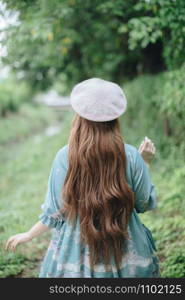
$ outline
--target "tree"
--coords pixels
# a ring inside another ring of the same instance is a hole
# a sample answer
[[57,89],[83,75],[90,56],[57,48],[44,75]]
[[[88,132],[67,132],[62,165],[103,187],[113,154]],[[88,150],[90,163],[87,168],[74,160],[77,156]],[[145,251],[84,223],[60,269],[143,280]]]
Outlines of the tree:
[[[4,43],[7,47],[8,55],[2,60],[6,64],[11,65],[15,71],[23,71],[28,81],[35,87],[46,88],[57,81],[70,88],[77,82],[90,77],[102,77],[106,79],[121,82],[136,75],[141,72],[156,72],[169,66],[173,67],[180,64],[184,58],[183,48],[184,44],[184,38],[181,34],[183,30],[182,24],[184,7],[183,0],[176,1],[168,0],[164,1],[160,0],[142,1],[133,0],[127,1],[119,0],[115,1],[109,0],[62,0],[36,0],[32,1],[26,0],[4,0],[8,9],[13,9],[19,11],[20,24],[16,26],[11,26],[7,32],[7,37]],[[175,54],[172,49],[177,48]],[[180,12],[180,17],[176,14]]]

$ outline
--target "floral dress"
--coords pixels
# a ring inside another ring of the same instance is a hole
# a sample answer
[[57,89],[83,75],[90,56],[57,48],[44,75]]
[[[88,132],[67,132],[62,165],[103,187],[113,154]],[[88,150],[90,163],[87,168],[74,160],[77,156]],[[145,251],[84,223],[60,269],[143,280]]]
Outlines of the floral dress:
[[156,194],[155,187],[151,181],[149,171],[142,157],[138,151],[134,146],[124,143],[127,161],[126,175],[128,184],[135,193],[135,207],[130,217],[128,227],[129,239],[127,243],[126,252],[123,256],[122,260],[121,269],[117,269],[113,256],[106,272],[103,262],[96,264],[93,271],[90,270],[89,259],[89,247],[80,241],[80,221],[78,216],[75,225],[69,224],[59,212],[60,205],[60,197],[62,186],[63,185],[68,167],[68,144],[61,148],[57,153],[53,161],[48,181],[48,187],[44,203],[41,205],[42,213],[39,217],[40,221],[45,225],[52,228],[52,237],[44,258],[41,265],[39,277],[55,278],[56,277],[72,278],[88,277],[92,278],[135,277],[160,277],[159,262],[154,241],[150,231],[141,221],[138,214],[156,208]]

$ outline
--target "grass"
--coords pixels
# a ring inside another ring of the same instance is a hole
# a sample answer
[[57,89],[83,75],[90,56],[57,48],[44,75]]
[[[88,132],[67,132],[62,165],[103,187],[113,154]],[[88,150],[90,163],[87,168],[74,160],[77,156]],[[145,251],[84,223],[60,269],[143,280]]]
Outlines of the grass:
[[[153,180],[157,188],[158,198],[158,206],[156,210],[142,215],[141,217],[143,221],[151,230],[156,241],[156,244],[161,263],[161,269],[162,277],[185,277],[185,254],[184,250],[185,242],[185,214],[182,209],[184,201],[185,189],[184,183],[185,177],[185,170],[184,166],[174,165],[173,172],[168,172],[168,164],[173,162],[168,158],[166,161],[161,162],[162,167],[160,166],[160,162],[158,161],[153,171]],[[174,156],[173,161],[175,161]]]
[[[66,143],[69,136],[71,120],[73,116],[73,112],[55,112],[48,108],[24,106],[19,114],[9,116],[8,120],[0,120],[3,129],[8,123],[7,133],[1,129],[1,150],[3,150],[1,157],[0,179],[0,215],[1,219],[0,232],[0,277],[38,277],[40,263],[49,242],[50,234],[46,234],[25,245],[19,246],[17,253],[8,253],[3,250],[4,243],[8,237],[16,233],[28,230],[38,219],[40,212],[40,206],[44,199],[50,167],[56,151]],[[185,240],[185,226],[183,206],[185,198],[185,173],[183,147],[177,149],[172,140],[163,136],[161,117],[156,118],[155,110],[149,110],[149,103],[145,104],[151,94],[156,97],[160,96],[161,81],[159,75],[141,77],[125,85],[125,89],[130,101],[127,114],[123,115],[120,120],[123,135],[126,142],[138,147],[145,135],[153,140],[157,150],[156,157],[151,166],[151,177],[157,188],[158,204],[158,209],[140,215],[141,219],[152,231],[160,257],[162,277],[185,277],[185,256],[184,252]],[[61,130],[58,134],[49,137],[44,134],[44,127],[61,123]],[[142,97],[137,98],[142,92]],[[15,139],[15,133],[19,138]],[[22,128],[25,123],[26,129]],[[137,110],[133,108],[138,105]],[[35,138],[40,135],[40,139]]]
[[[4,164],[1,164],[0,174],[1,178],[0,185],[1,196],[0,209],[1,224],[0,229],[1,244],[0,259],[0,277],[18,276],[24,270],[24,277],[31,276],[37,276],[40,260],[49,242],[49,234],[45,234],[44,238],[38,238],[29,243],[25,246],[22,244],[16,253],[6,252],[3,250],[4,243],[9,236],[21,232],[27,231],[34,223],[38,221],[38,215],[41,213],[40,206],[44,199],[47,186],[47,182],[51,164],[54,157],[58,149],[64,145],[67,141],[70,122],[71,114],[61,113],[59,117],[55,112],[55,122],[59,123],[58,117],[60,119],[61,131],[57,135],[48,137],[44,134],[43,127],[43,123],[48,126],[54,124],[53,112],[52,114],[49,109],[40,109],[40,118],[46,119],[40,123],[40,140],[35,139],[33,124],[28,131],[25,138],[11,146],[11,139],[4,147],[3,158],[4,156]],[[14,120],[10,117],[9,121],[13,127],[15,125]],[[36,123],[37,136],[39,132],[39,128]],[[18,117],[17,115],[16,122],[18,127],[21,125],[17,123]]]
[[[128,106],[128,111],[127,115],[123,115],[121,119],[122,129],[123,135],[128,143],[132,144],[138,147],[146,134],[155,144],[157,150],[155,158],[152,163],[150,171],[151,177],[156,187],[157,193],[158,205],[157,209],[140,215],[141,220],[151,229],[155,240],[161,264],[161,273],[162,277],[185,277],[185,254],[184,250],[185,244],[185,213],[184,209],[185,203],[185,155],[185,145],[184,140],[177,146],[173,137],[166,137],[164,134],[163,123],[163,119],[154,103],[160,103],[160,99],[162,92],[164,81],[164,74],[160,74],[156,76],[148,75],[138,77],[134,81],[127,83],[124,87],[128,98],[130,102]],[[173,128],[175,129],[175,124],[172,124]]]

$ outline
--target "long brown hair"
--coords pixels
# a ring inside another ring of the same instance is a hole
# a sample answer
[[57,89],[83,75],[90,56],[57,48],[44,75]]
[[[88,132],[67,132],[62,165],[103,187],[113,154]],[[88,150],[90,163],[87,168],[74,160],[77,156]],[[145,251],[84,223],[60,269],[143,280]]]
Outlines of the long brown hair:
[[134,193],[130,188],[126,180],[126,158],[124,145],[120,130],[119,120],[115,119],[111,121],[102,122],[98,122],[87,120],[76,114],[72,122],[72,126],[69,141],[69,150],[68,155],[69,165],[62,191],[62,196],[64,204],[61,210],[65,215],[69,221],[73,222],[79,214],[80,218],[80,232],[81,240],[88,244],[90,253],[90,265],[92,270],[95,264],[99,262],[102,255],[105,266],[110,262],[111,254],[114,254],[116,264],[120,269],[120,265],[123,255],[123,244],[128,237],[127,227],[130,215],[132,213],[134,205]]

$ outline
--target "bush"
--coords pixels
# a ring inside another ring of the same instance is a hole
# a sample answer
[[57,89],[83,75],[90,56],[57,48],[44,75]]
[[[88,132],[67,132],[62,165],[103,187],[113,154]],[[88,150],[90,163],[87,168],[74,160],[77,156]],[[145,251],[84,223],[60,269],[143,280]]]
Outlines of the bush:
[[25,263],[26,261],[26,257],[21,254],[14,254],[10,253],[5,256],[2,254],[0,254],[0,278],[7,277],[11,276],[11,277],[20,273],[23,271],[26,265]]
[[6,116],[6,115],[9,111],[14,112],[18,111],[19,108],[23,102],[30,101],[32,93],[30,88],[28,84],[24,81],[15,79],[15,78],[10,76],[8,79],[4,79],[0,84],[0,114],[2,117]]
[[185,63],[180,69],[174,70],[166,73],[165,83],[164,86],[161,97],[160,110],[163,115],[165,115],[166,119],[168,122],[168,134],[173,137],[174,140],[177,145],[181,144],[184,138],[185,122],[185,84],[184,86],[185,78]]
[[178,249],[174,249],[173,252],[169,253],[169,256],[167,256],[166,260],[162,263],[163,273],[162,272],[163,277],[176,278],[181,278],[181,277],[185,278],[185,254],[182,248]]
[[127,124],[137,129],[137,134],[145,130],[146,134],[151,136],[158,145],[163,157],[170,154],[168,153],[173,150],[174,145],[179,147],[179,153],[185,151],[184,133],[185,129],[185,88],[184,84],[185,80],[185,64],[180,69],[164,72],[156,76],[154,75],[146,75],[140,76],[132,81],[126,83],[123,87],[126,93],[128,100],[128,116],[126,119]]

